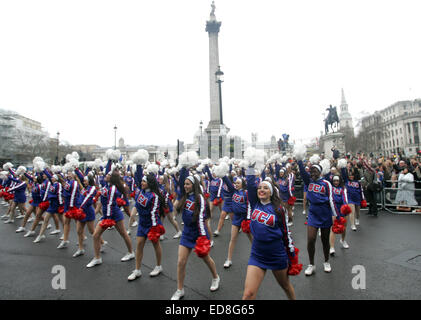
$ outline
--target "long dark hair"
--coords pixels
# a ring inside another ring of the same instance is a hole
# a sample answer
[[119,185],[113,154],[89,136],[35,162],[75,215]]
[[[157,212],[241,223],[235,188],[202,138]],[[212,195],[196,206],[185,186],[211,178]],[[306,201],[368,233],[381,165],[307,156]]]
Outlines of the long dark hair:
[[164,216],[164,210],[167,206],[165,202],[165,199],[159,187],[158,181],[153,173],[149,173],[146,177],[146,181],[151,192],[155,193],[158,197],[159,203],[159,212],[160,216]]
[[112,173],[110,177],[110,184],[116,186],[116,187],[120,193],[124,194],[127,198],[127,191],[124,187],[124,184],[119,172],[116,168]]
[[[200,182],[195,178],[194,177],[193,190],[194,195],[195,199],[194,206],[194,211],[192,219],[193,222],[196,222],[198,218],[200,211],[200,203],[201,205],[200,197],[203,197],[205,204],[205,211],[206,217],[210,217],[210,212],[208,200],[204,197],[202,191],[200,187]],[[183,197],[181,198],[176,207],[176,210],[181,213],[185,205],[188,195],[187,193],[184,193]],[[185,187],[183,186],[179,186],[183,188]]]

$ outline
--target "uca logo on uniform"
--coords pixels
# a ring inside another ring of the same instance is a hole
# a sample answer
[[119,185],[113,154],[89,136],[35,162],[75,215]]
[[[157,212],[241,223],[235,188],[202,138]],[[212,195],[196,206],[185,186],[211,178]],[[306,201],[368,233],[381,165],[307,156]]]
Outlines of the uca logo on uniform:
[[195,206],[194,202],[190,201],[191,200],[186,200],[185,204],[185,208],[190,211],[194,211]]
[[244,197],[239,195],[234,194],[232,198],[234,202],[239,203],[243,203],[244,201]]
[[266,213],[266,212],[255,209],[252,214],[251,219],[265,225],[272,227],[274,227],[275,223],[275,216],[272,214]]
[[138,196],[137,203],[138,203],[142,206],[145,207],[148,199],[141,193],[140,192],[139,198]]
[[310,192],[314,192],[318,193],[325,194],[325,187],[317,184],[311,183],[310,184],[308,188],[309,193]]

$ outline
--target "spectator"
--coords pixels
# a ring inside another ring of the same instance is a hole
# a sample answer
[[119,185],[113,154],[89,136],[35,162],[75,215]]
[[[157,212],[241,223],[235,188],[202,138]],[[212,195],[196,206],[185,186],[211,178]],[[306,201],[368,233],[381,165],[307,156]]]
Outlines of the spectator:
[[395,203],[398,203],[397,210],[400,211],[411,211],[411,206],[417,206],[418,204],[415,198],[414,193],[415,195],[415,190],[414,175],[409,171],[408,167],[404,167],[398,178],[398,187],[399,189],[396,196]]

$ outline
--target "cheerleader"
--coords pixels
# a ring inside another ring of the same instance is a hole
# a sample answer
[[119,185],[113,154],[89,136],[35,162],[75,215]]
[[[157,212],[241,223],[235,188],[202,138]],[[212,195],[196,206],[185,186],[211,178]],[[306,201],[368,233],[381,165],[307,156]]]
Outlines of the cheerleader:
[[135,181],[132,176],[132,174],[130,170],[130,166],[129,166],[123,178],[124,181],[129,190],[129,196],[126,200],[127,204],[124,208],[124,210],[129,212],[129,220],[127,230],[127,232],[130,236],[130,227],[133,227],[137,225],[137,222],[135,225],[136,216],[136,212],[134,208],[130,211],[129,205],[130,203],[130,198],[134,198],[136,186]]
[[295,249],[291,239],[286,220],[287,212],[281,204],[281,200],[272,183],[266,180],[261,182],[257,185],[253,174],[254,168],[247,169],[247,193],[251,208],[251,221],[249,223],[250,229],[253,239],[250,257],[248,262],[247,273],[244,287],[243,300],[255,299],[259,288],[263,280],[267,269],[271,270],[277,282],[282,288],[289,299],[295,299],[295,292],[293,287],[289,280],[288,271],[290,262],[295,256]]
[[[66,212],[67,214],[70,210],[79,209],[81,203],[80,186],[80,182],[76,178],[76,172],[68,171],[66,176],[67,180],[66,181],[59,176],[59,181],[62,186],[63,191],[64,205],[64,217],[62,217],[64,223],[63,230],[63,235],[61,243],[58,245],[57,249],[66,248],[69,242],[70,224],[72,220],[71,218],[67,217]],[[77,173],[81,174],[80,171]],[[83,181],[83,176],[81,180]]]
[[14,193],[13,201],[10,208],[10,212],[9,219],[4,222],[6,224],[14,222],[15,209],[18,207],[21,213],[26,217],[27,211],[25,206],[26,200],[26,196],[25,194],[27,186],[27,179],[23,176],[19,177],[15,177],[11,174],[8,178],[14,182],[14,187],[9,188],[8,193]]
[[[84,188],[81,194],[83,197],[80,205],[80,209],[87,215],[84,219],[76,221],[76,227],[78,238],[78,249],[73,255],[73,257],[77,257],[85,254],[84,243],[85,238],[84,231],[85,225],[87,225],[89,233],[92,235],[94,234],[95,226],[94,227],[95,219],[95,211],[93,207],[93,200],[97,192],[93,176],[89,174],[89,175],[83,177],[82,181],[83,181]],[[82,173],[76,169],[76,173],[78,176]],[[104,242],[101,237],[101,244],[104,244]]]
[[[103,263],[100,253],[101,251],[101,237],[104,231],[108,229],[110,226],[114,225],[126,244],[128,251],[128,253],[120,260],[124,262],[135,258],[130,238],[127,233],[124,224],[124,216],[117,204],[117,189],[121,194],[126,192],[124,188],[123,183],[118,170],[115,170],[105,176],[104,182],[109,183],[109,185],[101,189],[101,197],[106,199],[103,203],[103,216],[100,223],[97,224],[93,236],[94,252],[95,256],[87,266],[87,269]],[[109,168],[111,168],[111,162],[109,159]]]
[[[50,181],[49,187],[46,191],[46,198],[44,196],[43,203],[46,199],[49,201],[49,205],[39,234],[33,242],[36,243],[42,242],[40,241],[46,238],[45,237],[44,233],[47,228],[49,220],[52,215],[55,216],[59,214],[59,210],[63,209],[64,201],[62,195],[62,185],[58,181],[59,179],[57,175],[50,175],[45,169],[44,172],[47,176]],[[62,224],[64,222],[61,220]],[[61,219],[62,218],[60,214]]]
[[[31,229],[23,237],[31,237],[35,235],[35,230],[39,223],[44,220],[43,213],[48,209],[40,205],[47,203],[48,194],[51,186],[51,183],[46,174],[44,172],[37,174],[37,180],[38,184],[32,191],[32,196],[37,208],[34,222],[32,224]],[[50,235],[54,235],[60,233],[59,223],[59,219],[53,214],[53,219],[57,228],[51,232],[50,231]],[[47,230],[52,226],[47,225]],[[39,200],[38,198],[38,194],[39,192]]]
[[34,213],[36,218],[38,210],[41,210],[37,207],[41,203],[41,199],[40,190],[42,182],[42,177],[38,176],[34,179],[32,176],[27,173],[24,174],[27,179],[33,183],[29,185],[32,198],[29,202],[29,207],[20,227],[16,230],[16,233],[18,233],[26,231],[26,225],[30,218],[32,213]]
[[[8,207],[7,213],[2,216],[2,219],[8,219],[9,216],[10,218],[12,203],[13,205],[13,200],[14,196],[13,192],[11,193],[7,190],[14,187],[16,183],[11,179],[11,174],[6,171],[3,171],[2,174],[4,175],[4,179],[3,186],[5,194],[3,197],[5,201],[5,206],[9,206]],[[6,222],[8,223],[15,222],[13,221],[9,221],[11,222]]]
[[209,196],[210,206],[210,214],[212,218],[212,214],[215,207],[218,207],[222,213],[222,201],[223,201],[221,197],[222,188],[223,182],[222,184],[222,179],[217,177],[213,174],[211,172],[207,164],[206,166],[205,164],[204,171],[206,173],[209,180],[209,192],[210,198]]
[[348,195],[349,205],[352,211],[350,215],[351,230],[355,231],[357,230],[356,226],[360,225],[359,224],[361,202],[365,199],[363,189],[360,182],[359,183],[360,177],[359,170],[354,167],[348,172],[346,168],[341,168],[342,177],[345,183],[345,187],[347,190]]
[[177,211],[182,212],[182,216],[184,223],[184,229],[180,241],[178,253],[177,274],[177,289],[170,300],[178,300],[184,297],[184,281],[185,277],[187,260],[193,248],[198,255],[205,263],[209,269],[212,275],[211,292],[215,291],[219,288],[220,278],[216,271],[215,263],[209,254],[210,246],[209,233],[206,227],[205,219],[209,208],[200,188],[200,182],[193,176],[188,176],[187,168],[181,168],[180,173],[180,178],[179,182],[184,185],[183,191],[183,195],[178,204]]
[[134,216],[132,219],[132,213],[130,210],[130,205],[128,193],[129,195],[131,192],[129,187],[131,182],[127,183],[126,181],[127,177],[125,175],[121,175],[121,179],[123,184],[124,189],[128,192],[120,193],[118,194],[118,198],[120,198],[119,202],[119,206],[123,208],[123,210],[125,213],[129,218],[127,229],[128,230],[130,230],[130,227],[133,222],[135,218]]
[[[233,213],[232,204],[232,194],[229,189],[226,183],[222,183],[222,190],[223,204],[221,213],[218,224],[217,229],[213,234],[214,236],[218,236],[224,224],[224,220],[228,219],[230,217],[232,218]],[[231,185],[232,185],[235,173],[235,172],[232,171],[232,165],[230,165],[230,179]]]
[[141,270],[140,270],[143,257],[143,251],[147,239],[151,240],[154,248],[157,263],[154,269],[149,275],[152,277],[158,276],[163,270],[161,263],[162,259],[162,250],[159,239],[160,235],[165,232],[160,218],[164,213],[164,209],[166,208],[165,199],[160,190],[155,176],[152,172],[146,176],[142,176],[142,170],[139,165],[137,165],[136,176],[141,182],[137,184],[140,185],[140,189],[136,190],[135,199],[135,206],[139,214],[137,237],[136,260],[136,269],[129,275],[128,280],[130,281],[134,280],[142,275]]
[[[98,186],[102,186],[106,185],[103,174],[103,169],[99,170],[101,171],[96,172],[95,179],[95,185]],[[98,214],[103,215],[102,209],[102,205],[101,201],[95,201],[94,199],[95,214],[96,216]]]
[[325,260],[324,265],[324,272],[331,272],[331,267],[329,262],[329,255],[330,245],[329,241],[330,235],[330,229],[333,223],[333,219],[332,216],[337,216],[339,212],[334,201],[332,191],[332,186],[328,180],[321,179],[322,167],[317,164],[313,164],[310,169],[310,173],[307,173],[301,159],[298,163],[300,174],[304,182],[308,187],[307,198],[310,204],[308,215],[307,228],[307,247],[310,263],[304,272],[308,277],[314,273],[316,268],[314,264],[315,244],[317,237],[317,232],[320,227],[320,233],[323,246],[323,251]]
[[[245,181],[240,178],[236,179],[233,186],[231,179],[225,176],[222,178],[224,183],[227,187],[231,196],[233,216],[232,217],[231,238],[229,243],[228,254],[227,259],[224,264],[224,268],[229,268],[232,264],[232,257],[242,222],[245,220],[250,220],[251,207],[248,198]],[[246,233],[246,234],[251,243],[252,241],[252,237],[250,233]]]
[[[160,175],[158,179],[159,186],[161,193],[164,197],[165,201],[165,204],[168,209],[168,213],[166,215],[176,231],[176,233],[173,237],[173,239],[177,239],[180,238],[182,233],[179,227],[178,223],[174,217],[174,207],[170,197],[172,193],[171,192],[169,181],[168,177],[165,175]],[[165,217],[166,216],[161,217],[164,219]]]
[[288,213],[288,226],[293,226],[292,217],[293,217],[292,208],[295,202],[295,198],[293,194],[295,177],[292,171],[289,162],[285,168],[280,168],[278,171],[279,165],[276,165],[276,176],[277,180],[276,181],[280,188],[280,193],[281,199],[284,203]]
[[[344,186],[342,179],[338,175],[334,175],[332,179],[332,191],[334,199],[335,205],[336,203],[337,208],[342,208],[343,205],[348,205],[347,189]],[[341,238],[340,242],[343,248],[348,250],[349,246],[345,240],[346,234],[346,230],[348,215],[344,215],[345,223],[345,228],[342,234],[341,233]],[[336,237],[335,233],[331,229],[330,238],[330,252],[329,250],[330,255],[335,255],[335,250],[334,246]]]

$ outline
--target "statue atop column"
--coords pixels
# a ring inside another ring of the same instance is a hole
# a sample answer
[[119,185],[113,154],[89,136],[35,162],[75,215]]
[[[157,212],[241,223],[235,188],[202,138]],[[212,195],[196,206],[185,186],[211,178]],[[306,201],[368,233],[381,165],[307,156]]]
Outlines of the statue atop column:
[[212,12],[211,10],[210,16],[215,16],[215,9],[216,7],[214,2],[213,0],[211,5],[212,9]]

